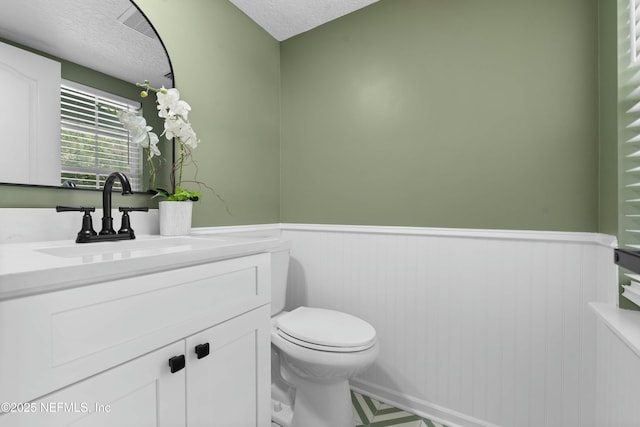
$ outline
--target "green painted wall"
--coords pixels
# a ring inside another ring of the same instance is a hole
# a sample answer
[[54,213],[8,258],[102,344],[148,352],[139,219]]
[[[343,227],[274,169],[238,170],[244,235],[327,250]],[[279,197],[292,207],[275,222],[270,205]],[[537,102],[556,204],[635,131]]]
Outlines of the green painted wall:
[[245,15],[227,0],[136,0],[161,36],[171,57],[177,86],[182,96],[193,107],[189,118],[201,142],[194,153],[198,168],[197,179],[213,187],[226,202],[226,206],[204,188],[203,199],[194,206],[194,226],[264,223],[279,223],[279,194],[280,92],[280,67],[279,44]]
[[[209,190],[203,189],[203,200],[195,205],[193,226],[263,223],[279,222],[279,99],[280,83],[279,44],[227,0],[138,0],[137,3],[155,26],[170,54],[178,89],[193,108],[190,119],[202,143],[194,153],[198,168],[197,178],[213,187],[226,202],[222,203]],[[101,206],[101,192],[5,185],[0,185],[0,207],[52,207],[58,204]],[[155,205],[146,195],[136,195],[122,203],[137,205]]]
[[618,100],[617,15],[617,6],[615,1],[607,0],[598,0],[598,70],[599,84],[598,88],[599,98],[599,218],[598,232],[614,235],[618,235]]
[[368,224],[513,229],[596,231],[598,227],[597,9],[595,0],[485,0],[383,0],[373,5],[282,43],[281,48],[282,113],[281,220],[287,222]]
[[[607,0],[526,1],[500,0],[447,2],[443,0],[382,0],[374,5],[279,44],[226,0],[140,0],[136,1],[153,22],[170,52],[179,89],[193,107],[191,120],[203,143],[195,152],[199,179],[213,186],[226,201],[226,205],[205,190],[203,202],[196,205],[194,226],[280,222],[305,222],[590,231],[617,232],[617,151],[610,142],[614,131],[611,88],[617,83],[611,63],[615,9]],[[100,204],[99,192],[0,185],[0,207],[44,207],[59,204]],[[135,204],[151,204],[144,195],[135,195]]]

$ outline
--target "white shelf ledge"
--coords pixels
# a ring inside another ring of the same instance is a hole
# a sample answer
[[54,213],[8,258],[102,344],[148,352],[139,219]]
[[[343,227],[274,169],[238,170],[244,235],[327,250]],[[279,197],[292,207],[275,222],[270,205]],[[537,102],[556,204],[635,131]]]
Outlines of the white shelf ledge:
[[588,303],[594,311],[616,336],[617,336],[640,358],[640,312],[636,311],[621,309],[613,305],[605,303]]

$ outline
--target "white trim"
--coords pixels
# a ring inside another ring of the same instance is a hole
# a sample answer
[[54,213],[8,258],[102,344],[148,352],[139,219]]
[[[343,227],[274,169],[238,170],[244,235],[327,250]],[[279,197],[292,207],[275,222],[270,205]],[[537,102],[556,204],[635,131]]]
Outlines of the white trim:
[[603,303],[590,303],[589,306],[610,330],[631,350],[640,358],[640,312],[629,310],[621,309],[611,304]]
[[191,234],[195,235],[202,234],[225,234],[234,233],[251,234],[255,233],[262,234],[266,234],[275,236],[279,236],[281,231],[281,224],[274,223],[272,224],[239,225],[233,226],[223,226],[201,227],[192,228]]
[[[193,234],[219,234],[238,233],[249,234],[256,233],[277,236],[284,230],[295,231],[330,232],[380,234],[438,236],[473,238],[511,240],[558,241],[562,242],[591,243],[609,248],[617,248],[617,240],[615,236],[597,233],[540,231],[500,230],[435,228],[429,227],[381,226],[353,225],[307,224],[284,223],[270,223],[266,224],[258,224],[223,226],[199,227],[191,229]],[[19,211],[24,215],[38,211],[38,208],[0,208],[0,219],[3,212],[8,213]],[[50,208],[41,208],[46,212]]]
[[615,236],[597,233],[514,230],[470,229],[464,229],[421,227],[389,226],[310,224],[299,224],[285,223],[280,225],[280,230],[303,231],[330,232],[353,233],[380,234],[436,236],[507,240],[526,240],[585,243],[591,243],[612,248],[617,247],[617,240]]
[[296,231],[325,232],[333,232],[357,234],[381,234],[456,237],[487,239],[548,241],[560,242],[591,243],[609,248],[617,248],[617,240],[615,236],[599,233],[520,230],[478,229],[425,227],[391,226],[350,225],[328,224],[272,223],[270,224],[263,224],[228,226],[198,227],[191,231],[196,234],[214,234],[267,232]]

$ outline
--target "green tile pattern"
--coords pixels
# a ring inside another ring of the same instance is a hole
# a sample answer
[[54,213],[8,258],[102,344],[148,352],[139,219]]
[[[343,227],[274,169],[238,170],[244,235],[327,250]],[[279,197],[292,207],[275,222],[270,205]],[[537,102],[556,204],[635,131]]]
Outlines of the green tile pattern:
[[447,427],[444,425],[418,416],[404,411],[382,402],[380,402],[370,397],[352,391],[351,395],[354,411],[354,416],[356,427],[386,427],[391,426],[414,427]]

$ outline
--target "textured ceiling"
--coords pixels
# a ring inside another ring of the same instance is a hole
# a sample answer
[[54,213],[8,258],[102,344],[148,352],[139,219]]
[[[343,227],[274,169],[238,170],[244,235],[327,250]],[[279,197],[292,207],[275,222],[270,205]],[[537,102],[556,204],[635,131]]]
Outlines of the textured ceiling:
[[171,71],[165,51],[159,39],[150,37],[135,30],[121,22],[132,13],[137,11],[129,0],[66,0],[62,1],[42,0],[3,0],[2,11],[0,15],[0,37],[133,83],[148,79],[156,86],[170,86],[172,81],[162,77]]
[[229,0],[277,40],[282,41],[352,12],[376,2],[377,0]]
[[[0,37],[48,54],[70,61],[132,83],[149,79],[154,86],[171,86],[172,81],[164,77],[171,69],[164,49],[159,39],[134,30],[123,23],[136,9],[129,0],[3,0],[0,16]],[[371,4],[379,0],[229,0],[275,38],[281,41]]]

